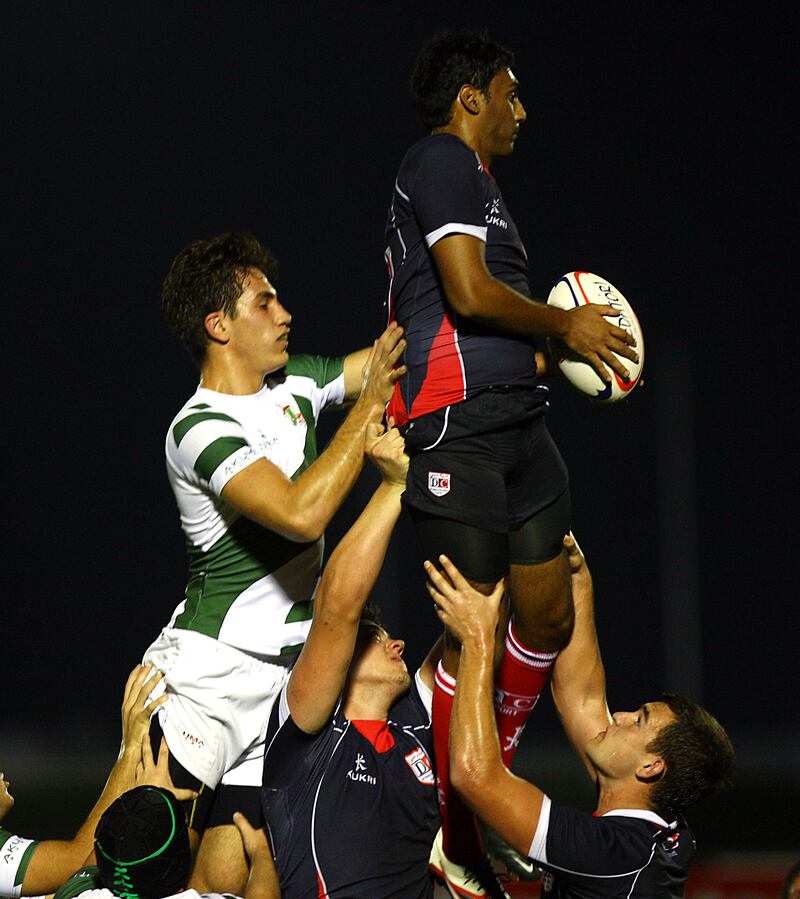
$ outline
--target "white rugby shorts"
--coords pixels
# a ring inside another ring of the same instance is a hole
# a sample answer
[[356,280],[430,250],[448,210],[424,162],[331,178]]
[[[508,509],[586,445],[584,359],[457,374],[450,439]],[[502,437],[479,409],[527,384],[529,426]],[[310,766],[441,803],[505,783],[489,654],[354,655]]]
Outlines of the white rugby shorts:
[[165,675],[150,697],[155,699],[166,690],[170,698],[157,712],[171,754],[188,771],[213,790],[220,783],[250,786],[261,786],[265,736],[272,705],[289,676],[289,668],[262,661],[206,635],[182,629],[165,628],[144,654],[143,664],[151,664]]

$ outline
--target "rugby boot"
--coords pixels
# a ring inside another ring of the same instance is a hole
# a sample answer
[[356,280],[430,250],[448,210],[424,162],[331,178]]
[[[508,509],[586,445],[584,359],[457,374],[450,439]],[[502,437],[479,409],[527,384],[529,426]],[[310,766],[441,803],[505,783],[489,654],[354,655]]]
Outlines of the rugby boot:
[[431,869],[445,887],[452,899],[481,899],[486,896],[492,899],[510,899],[509,894],[504,890],[487,859],[483,857],[477,860],[477,864],[469,868],[449,860],[443,850],[441,828],[437,834],[432,848],[429,865]]
[[479,825],[485,848],[490,861],[499,863],[511,876],[521,881],[539,881],[543,875],[543,871],[534,861],[518,852],[501,838],[493,829],[481,821]]

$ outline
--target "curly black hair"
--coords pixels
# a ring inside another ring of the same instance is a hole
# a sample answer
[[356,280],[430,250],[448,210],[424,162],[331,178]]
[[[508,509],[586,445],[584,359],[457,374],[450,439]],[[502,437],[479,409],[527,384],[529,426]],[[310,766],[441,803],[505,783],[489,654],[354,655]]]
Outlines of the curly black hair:
[[446,31],[433,36],[424,43],[418,54],[411,78],[411,92],[413,101],[424,124],[429,128],[445,126],[452,118],[452,106],[463,84],[471,84],[486,95],[493,77],[501,70],[513,65],[515,55],[483,32],[452,32]]
[[191,243],[178,253],[163,284],[161,296],[163,314],[170,327],[186,347],[197,364],[201,366],[205,358],[208,342],[204,321],[208,314],[221,310],[234,317],[236,310],[236,302],[242,292],[244,278],[250,268],[259,269],[273,282],[277,274],[277,262],[270,252],[263,247],[255,237],[245,233],[229,233]]
[[729,737],[717,720],[706,710],[694,702],[676,694],[666,693],[661,698],[675,715],[675,720],[662,728],[657,737],[647,746],[647,750],[662,756],[667,766],[663,777],[653,785],[651,800],[654,810],[667,819],[704,798],[729,787],[735,756]]

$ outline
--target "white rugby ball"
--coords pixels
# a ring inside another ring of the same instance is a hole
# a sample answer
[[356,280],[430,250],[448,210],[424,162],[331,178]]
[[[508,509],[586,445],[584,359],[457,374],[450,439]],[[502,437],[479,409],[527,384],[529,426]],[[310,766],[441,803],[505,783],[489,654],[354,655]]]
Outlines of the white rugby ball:
[[644,341],[641,326],[630,304],[619,290],[606,279],[592,273],[581,271],[566,273],[554,286],[547,299],[548,304],[567,310],[589,303],[608,305],[620,311],[620,316],[606,319],[632,334],[636,341],[636,350],[639,356],[638,363],[615,354],[630,372],[630,378],[627,382],[611,369],[612,385],[606,385],[589,362],[556,339],[548,337],[548,346],[562,373],[571,384],[581,392],[600,402],[615,402],[628,396],[641,378],[644,362]]

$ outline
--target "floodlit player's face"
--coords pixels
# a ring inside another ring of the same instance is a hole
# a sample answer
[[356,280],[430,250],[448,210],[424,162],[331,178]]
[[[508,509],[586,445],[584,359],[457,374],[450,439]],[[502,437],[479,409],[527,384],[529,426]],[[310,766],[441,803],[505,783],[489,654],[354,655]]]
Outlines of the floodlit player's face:
[[393,684],[405,690],[410,684],[410,677],[403,657],[404,641],[392,638],[383,628],[364,624],[359,629],[358,640],[351,673],[352,680],[364,684]]
[[6,780],[3,772],[0,772],[0,821],[14,805],[14,799],[9,792],[10,786],[10,782]]
[[284,366],[288,360],[288,341],[292,317],[279,301],[276,291],[262,271],[251,269],[244,278],[242,292],[237,301],[235,318],[227,317],[231,346],[239,356],[246,359],[261,372],[268,373]]
[[613,776],[624,776],[636,772],[641,765],[646,764],[648,757],[654,757],[652,753],[648,753],[647,747],[659,734],[663,728],[675,720],[675,715],[666,703],[660,702],[646,703],[634,712],[617,712],[612,715],[612,724],[589,741],[586,747],[586,752],[591,762],[600,772]]
[[482,111],[483,142],[489,156],[502,156],[511,154],[521,125],[526,119],[526,113],[518,95],[518,82],[510,69],[502,69],[494,77],[490,83],[488,91],[484,96],[486,101]]

